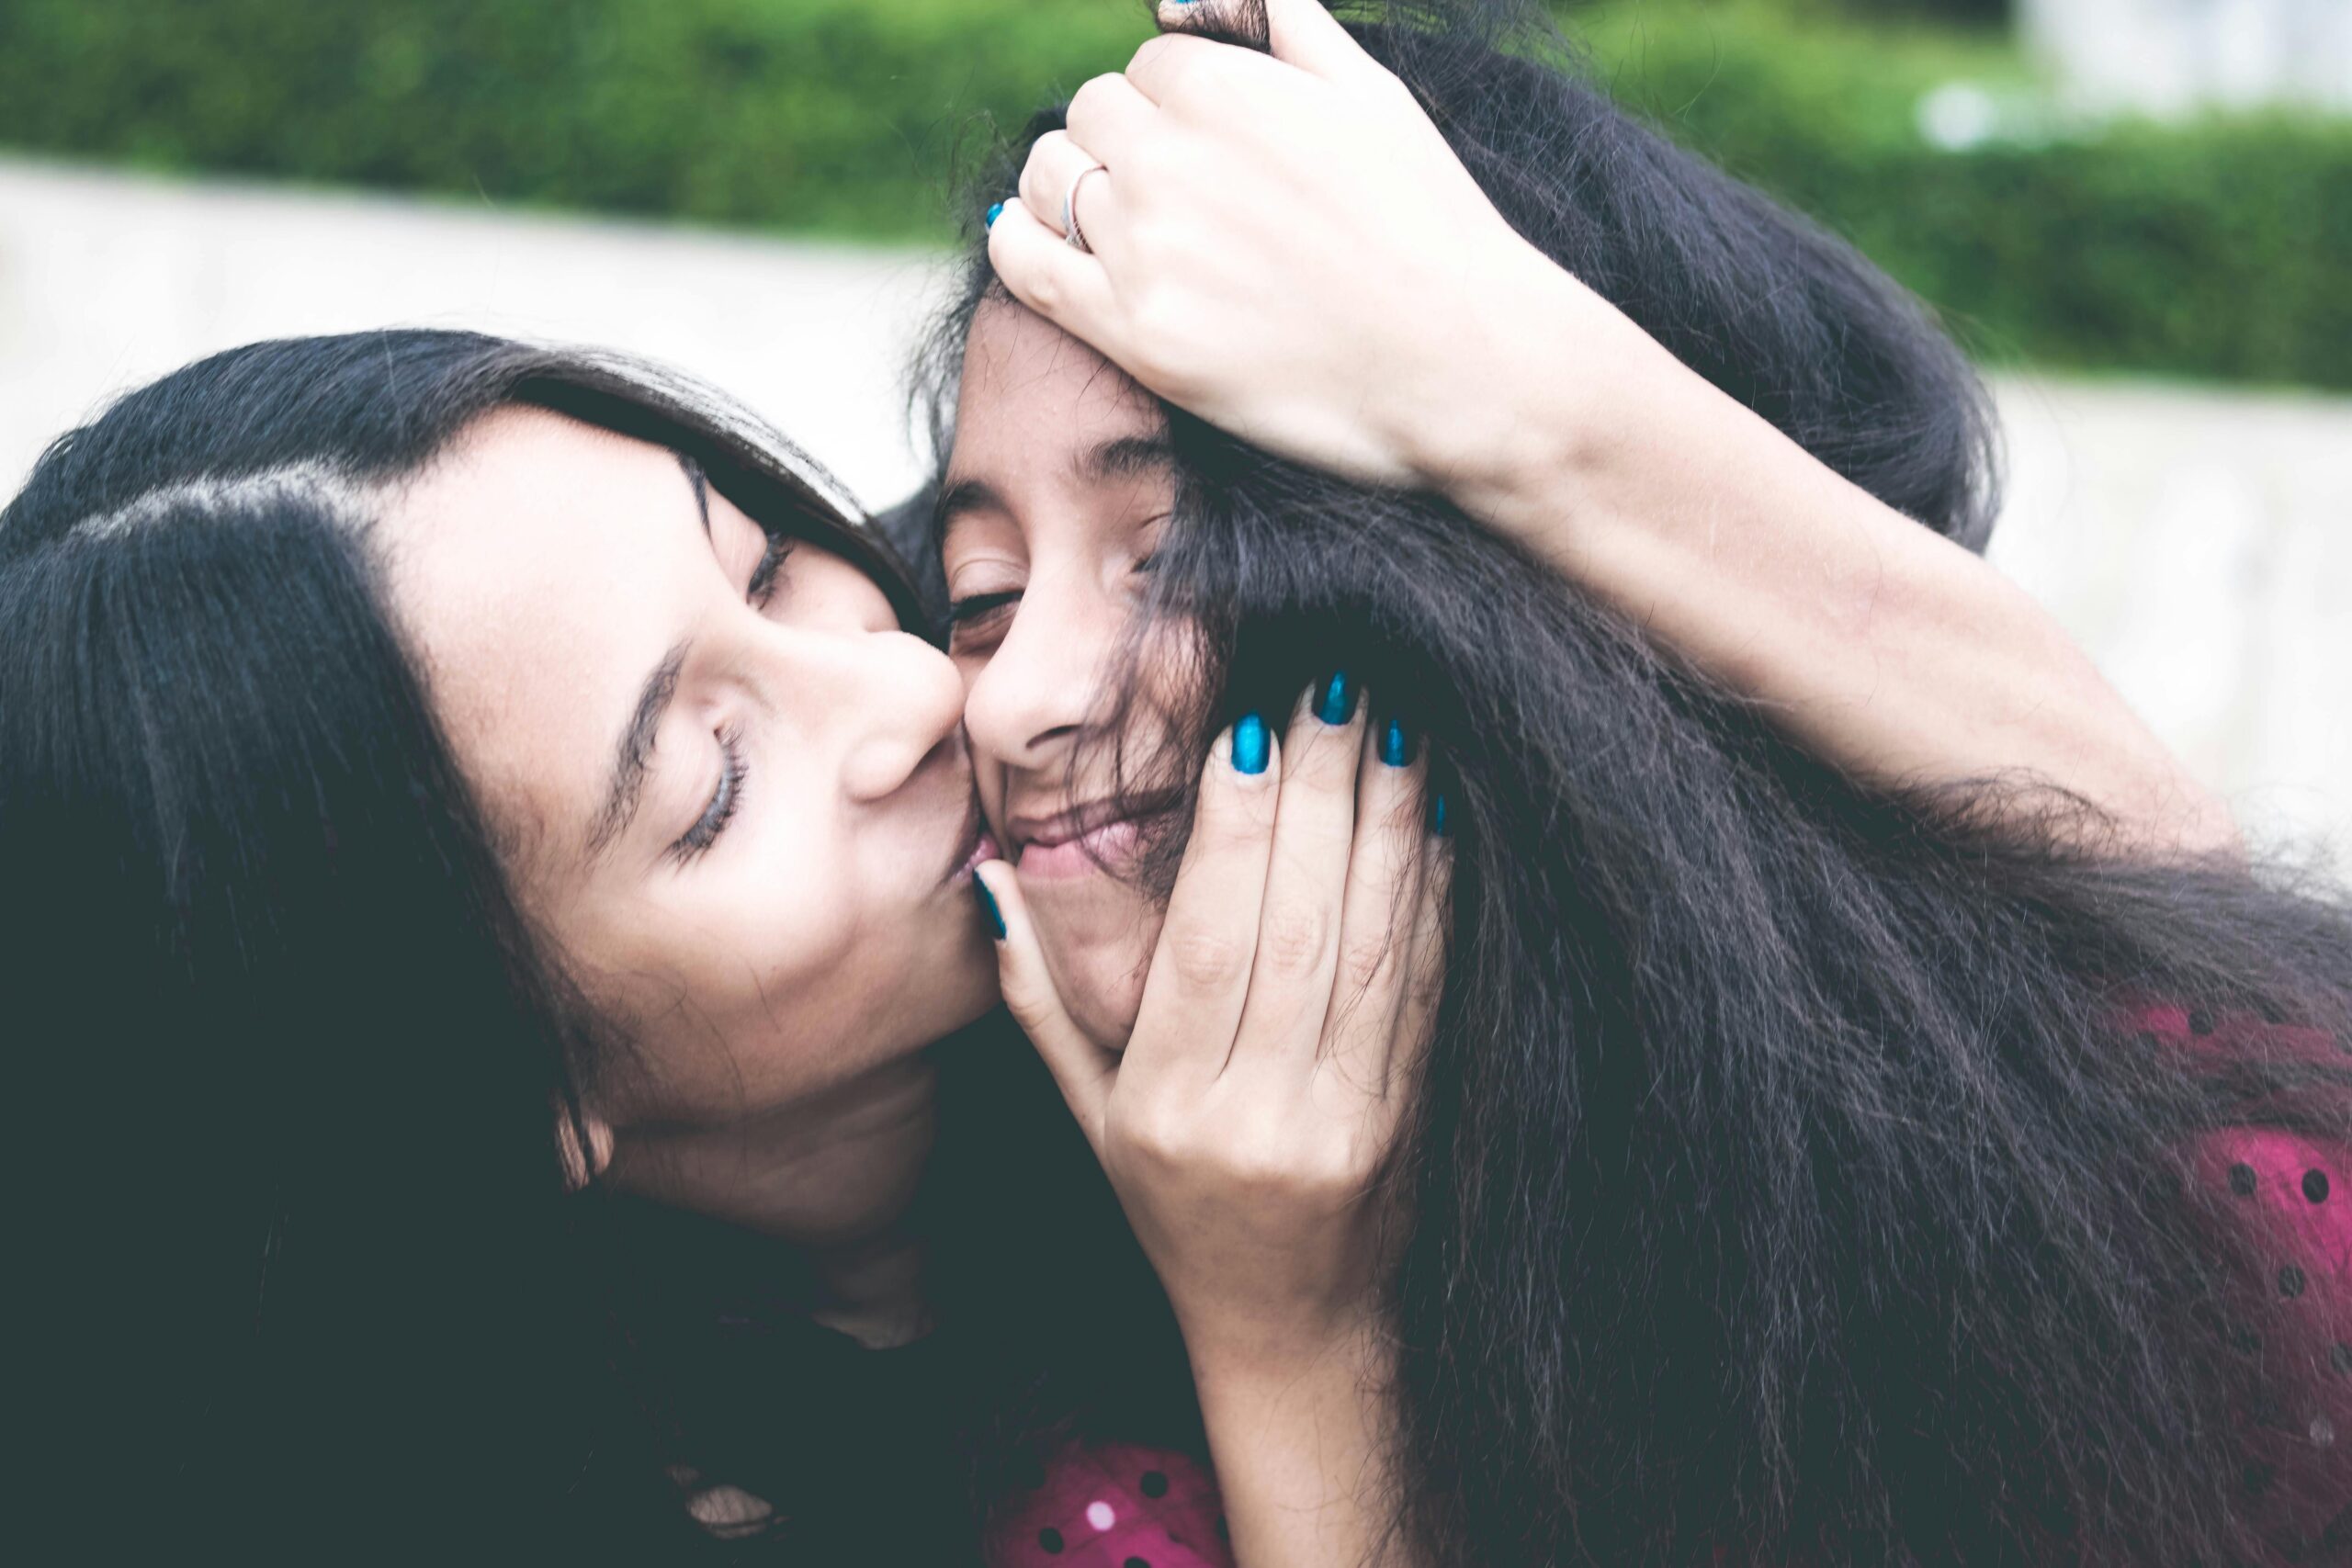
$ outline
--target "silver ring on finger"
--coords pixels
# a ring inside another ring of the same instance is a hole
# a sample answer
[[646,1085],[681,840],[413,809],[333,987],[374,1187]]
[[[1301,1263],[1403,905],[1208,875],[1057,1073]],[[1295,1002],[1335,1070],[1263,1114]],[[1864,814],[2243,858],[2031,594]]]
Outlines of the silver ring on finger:
[[1098,164],[1079,174],[1066,193],[1063,210],[1063,226],[1066,242],[1074,249],[1090,254],[1091,250],[1080,225],[1077,211],[1077,199],[1087,177],[1108,173],[1106,166]]

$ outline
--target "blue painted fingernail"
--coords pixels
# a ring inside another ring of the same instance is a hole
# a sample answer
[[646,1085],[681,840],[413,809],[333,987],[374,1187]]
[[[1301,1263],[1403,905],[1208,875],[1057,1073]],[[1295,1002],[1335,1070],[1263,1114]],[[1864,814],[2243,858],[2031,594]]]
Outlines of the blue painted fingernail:
[[1006,939],[1008,931],[1000,906],[985,882],[975,874],[972,883],[981,910],[996,941],[1001,942]]
[[1412,752],[1412,739],[1401,718],[1391,717],[1384,725],[1377,751],[1381,761],[1389,766],[1401,767],[1409,763]]
[[1265,773],[1270,760],[1270,738],[1263,717],[1252,712],[1239,719],[1234,726],[1231,758],[1235,771],[1246,776],[1255,776]]
[[1001,217],[1006,205],[1001,201],[992,205],[989,208],[985,216],[985,226],[991,230],[994,224]]
[[1437,837],[1443,838],[1450,836],[1449,811],[1447,796],[1440,792],[1433,798],[1430,815],[1431,832]]
[[1324,687],[1315,709],[1317,716],[1327,725],[1336,727],[1347,724],[1354,716],[1358,694],[1357,687],[1344,670],[1333,673]]

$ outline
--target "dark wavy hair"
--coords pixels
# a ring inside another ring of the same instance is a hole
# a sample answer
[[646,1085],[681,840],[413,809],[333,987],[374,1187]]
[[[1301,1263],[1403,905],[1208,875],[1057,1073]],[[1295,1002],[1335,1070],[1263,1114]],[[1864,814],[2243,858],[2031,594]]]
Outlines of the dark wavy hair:
[[[1337,661],[1426,735],[1455,823],[1451,959],[1425,1079],[1394,1170],[1415,1213],[1385,1309],[1399,1348],[1396,1529],[1435,1564],[2204,1562],[2318,1558],[2344,1546],[2343,1457],[2318,1441],[2352,1417],[2306,1305],[2267,1286],[2280,1264],[2192,1171],[2204,1134],[2250,1125],[2352,1143],[2346,1032],[2352,923],[2332,889],[2259,864],[2129,856],[2086,805],[2030,778],[1900,792],[1859,782],[1809,755],[1755,705],[1663,657],[1630,625],[1430,496],[1365,490],[1269,457],[1170,410],[1181,491],[1115,698],[1160,621],[1199,629],[1198,703],[1167,725],[1122,699],[1095,734],[1138,807],[1193,776],[1212,734],[1240,711],[1277,712]],[[1993,431],[1976,377],[1924,311],[1843,244],[1668,143],[1589,85],[1561,40],[1515,6],[1411,5],[1359,34],[1410,86],[1509,221],[1702,374],[1921,526],[1981,547],[1993,517]],[[963,345],[977,310],[1004,298],[975,234],[967,289],[941,323],[920,378],[944,454]],[[1146,872],[1158,886],[1182,843],[1180,806]]]
[[867,565],[911,620],[913,593],[798,454],[699,387],[627,361],[460,333],[395,331],[253,344],[204,360],[130,394],[51,447],[0,518],[0,968],[17,1159],[13,1292],[21,1314],[10,1422],[39,1464],[18,1517],[51,1510],[42,1551],[135,1560],[230,1548],[243,1561],[673,1561],[701,1540],[663,1467],[679,1457],[615,1328],[616,1269],[599,1192],[570,1193],[558,1134],[583,1081],[632,1066],[581,1005],[551,949],[517,912],[481,807],[456,762],[386,600],[370,525],[380,500],[494,407],[536,405],[679,450],[765,526],[811,534]]

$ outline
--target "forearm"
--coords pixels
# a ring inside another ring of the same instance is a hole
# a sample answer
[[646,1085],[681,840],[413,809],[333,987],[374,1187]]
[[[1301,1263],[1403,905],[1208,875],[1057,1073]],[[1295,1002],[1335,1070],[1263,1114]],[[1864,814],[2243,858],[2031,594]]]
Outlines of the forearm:
[[[2133,847],[2202,852],[2233,845],[2236,834],[2224,807],[2170,755],[2047,613],[1986,562],[1882,504],[1673,358],[1611,309],[1537,257],[1527,272],[1486,294],[1492,318],[1472,335],[1457,423],[1426,425],[1418,436],[1423,478],[1633,620],[1696,671],[1776,710],[1792,733],[1829,761],[1877,783],[1929,785],[1999,777],[2051,784],[2086,797],[2117,822]],[[1561,344],[1577,344],[1577,363],[1563,365]]]
[[1237,1565],[1245,1568],[1408,1568],[1416,1559],[1390,1531],[1396,1514],[1391,1359],[1369,1332],[1304,1361],[1195,1354],[1195,1377]]

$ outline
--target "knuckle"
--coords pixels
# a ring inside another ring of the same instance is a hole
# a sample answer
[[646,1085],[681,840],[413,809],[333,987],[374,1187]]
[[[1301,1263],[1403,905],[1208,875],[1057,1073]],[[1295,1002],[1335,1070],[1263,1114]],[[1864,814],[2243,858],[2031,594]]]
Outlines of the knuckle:
[[1395,942],[1385,938],[1377,941],[1358,941],[1343,943],[1338,964],[1338,981],[1351,998],[1372,991],[1385,982],[1394,971]]
[[1175,73],[1161,107],[1184,119],[1212,123],[1224,123],[1230,113],[1240,107],[1238,88],[1233,73],[1197,59]]
[[1106,73],[1091,77],[1080,86],[1069,101],[1066,115],[1066,124],[1074,128],[1090,119],[1103,109],[1113,95],[1125,81],[1124,75]]
[[1259,946],[1260,959],[1279,976],[1294,977],[1313,972],[1321,964],[1331,938],[1332,920],[1327,910],[1308,906],[1270,909],[1261,925]]
[[1361,1191],[1370,1175],[1356,1142],[1324,1138],[1312,1146],[1297,1163],[1292,1175],[1298,1193],[1331,1201],[1342,1201]]
[[1148,74],[1177,47],[1175,33],[1160,33],[1143,42],[1131,58],[1126,73],[1131,78],[1138,74]]
[[1167,932],[1165,959],[1172,967],[1176,978],[1188,987],[1201,990],[1218,989],[1238,979],[1246,971],[1249,955],[1244,944],[1230,933],[1203,929],[1171,929]]
[[1057,315],[1065,303],[1065,293],[1060,280],[1049,266],[1024,268],[1021,279],[1021,290],[1028,306],[1037,313],[1049,319]]
[[1141,1161],[1148,1171],[1159,1173],[1191,1164],[1195,1142],[1191,1120],[1166,1104],[1158,1101],[1131,1109],[1114,1126],[1120,1145],[1130,1157]]

